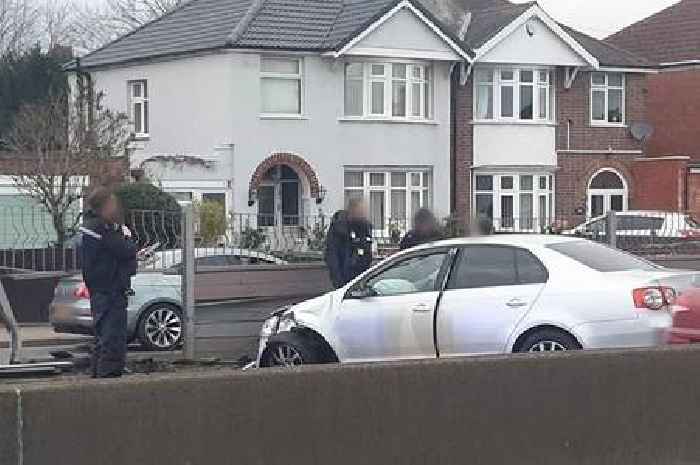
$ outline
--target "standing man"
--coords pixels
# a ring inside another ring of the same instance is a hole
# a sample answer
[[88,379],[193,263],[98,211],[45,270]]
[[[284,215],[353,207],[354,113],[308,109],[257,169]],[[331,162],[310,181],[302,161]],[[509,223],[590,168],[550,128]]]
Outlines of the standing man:
[[93,376],[100,378],[120,377],[125,369],[127,348],[127,307],[131,276],[135,273],[137,252],[136,245],[129,240],[131,234],[126,227],[119,225],[120,215],[120,207],[116,196],[110,191],[104,188],[98,188],[87,198],[88,209],[83,226],[79,229],[82,234],[82,255],[83,277],[90,294],[90,301],[95,333],[95,347],[93,355]]
[[372,226],[367,218],[367,209],[363,200],[355,199],[348,202],[347,209],[337,212],[334,216],[328,233],[325,257],[329,270],[332,283],[337,290],[371,267],[373,243],[372,234]]

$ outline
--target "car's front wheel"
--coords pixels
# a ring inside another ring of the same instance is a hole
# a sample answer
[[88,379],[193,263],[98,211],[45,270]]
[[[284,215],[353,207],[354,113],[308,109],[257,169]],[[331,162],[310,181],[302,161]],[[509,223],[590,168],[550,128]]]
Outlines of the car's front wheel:
[[575,350],[579,350],[583,348],[573,336],[563,331],[552,328],[546,328],[534,332],[525,338],[518,346],[515,351],[524,353],[553,352],[557,352]]
[[262,355],[260,363],[262,367],[286,367],[288,368],[305,365],[310,365],[323,363],[323,358],[320,347],[310,338],[298,333],[292,332],[288,332],[275,335],[268,342],[267,346]]
[[144,348],[148,350],[159,351],[169,351],[174,350],[179,346],[182,341],[184,329],[182,314],[179,308],[169,304],[156,304],[145,311],[140,320],[138,330],[138,338]]

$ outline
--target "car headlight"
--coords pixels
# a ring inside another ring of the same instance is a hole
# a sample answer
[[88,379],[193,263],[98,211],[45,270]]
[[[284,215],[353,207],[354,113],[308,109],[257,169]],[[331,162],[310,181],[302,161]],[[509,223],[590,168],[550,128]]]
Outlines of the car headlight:
[[273,316],[264,322],[260,333],[261,337],[269,337],[277,333],[278,331],[280,316]]

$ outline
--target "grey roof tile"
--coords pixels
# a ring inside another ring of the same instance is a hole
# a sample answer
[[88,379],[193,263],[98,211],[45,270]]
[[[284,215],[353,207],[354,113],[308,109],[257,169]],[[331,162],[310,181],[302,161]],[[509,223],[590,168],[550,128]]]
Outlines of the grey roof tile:
[[[93,67],[164,56],[226,47],[321,51],[337,50],[397,4],[401,0],[190,0],[165,16],[134,31],[83,58],[80,65],[87,67]],[[481,46],[530,7],[533,3],[513,4],[506,0],[412,0],[421,10],[458,44],[459,40],[456,35],[467,11],[472,12],[472,19],[465,40],[460,44],[467,54]],[[626,52],[567,28],[583,46],[604,63],[622,66],[647,66],[647,62]]]
[[594,38],[565,25],[559,25],[591,54],[599,60],[600,65],[605,66],[626,67],[639,68],[654,67],[653,63],[646,59],[633,53],[609,43]]

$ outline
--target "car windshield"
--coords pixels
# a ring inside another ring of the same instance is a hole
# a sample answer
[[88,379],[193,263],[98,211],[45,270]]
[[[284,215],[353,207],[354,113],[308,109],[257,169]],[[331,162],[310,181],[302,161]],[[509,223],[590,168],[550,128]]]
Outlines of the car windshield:
[[583,240],[581,241],[565,242],[552,244],[547,247],[588,267],[601,272],[611,272],[637,270],[644,270],[646,271],[657,270],[659,267],[647,261],[630,254],[620,251],[598,243]]

